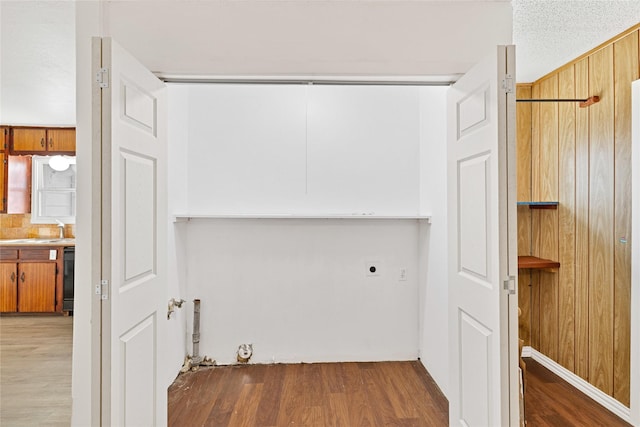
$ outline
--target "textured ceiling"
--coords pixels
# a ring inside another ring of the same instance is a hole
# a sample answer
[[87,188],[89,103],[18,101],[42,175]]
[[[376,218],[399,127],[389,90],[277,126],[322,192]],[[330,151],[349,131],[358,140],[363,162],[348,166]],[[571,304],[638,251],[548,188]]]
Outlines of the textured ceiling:
[[634,25],[640,23],[640,0],[513,0],[513,41],[516,47],[517,82],[532,82],[590,50]]

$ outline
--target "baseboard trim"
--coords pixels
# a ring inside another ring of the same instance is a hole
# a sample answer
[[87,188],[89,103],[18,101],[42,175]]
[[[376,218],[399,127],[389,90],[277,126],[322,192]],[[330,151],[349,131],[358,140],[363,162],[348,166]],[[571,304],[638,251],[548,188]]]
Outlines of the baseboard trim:
[[528,346],[523,348],[522,357],[530,357],[563,379],[602,406],[621,418],[632,425],[630,409],[615,399],[600,390],[580,377],[538,351]]

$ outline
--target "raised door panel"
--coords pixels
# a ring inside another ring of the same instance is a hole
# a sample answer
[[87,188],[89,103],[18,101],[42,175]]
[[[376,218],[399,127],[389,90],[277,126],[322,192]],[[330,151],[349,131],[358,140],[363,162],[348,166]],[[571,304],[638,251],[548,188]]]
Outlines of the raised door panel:
[[18,282],[18,312],[55,312],[56,274],[56,263],[20,263],[18,270],[19,277]]
[[17,263],[0,263],[0,312],[15,312],[17,308]]
[[11,132],[12,134],[12,152],[42,152],[46,151],[46,129],[42,128],[13,128]]
[[70,153],[76,151],[76,134],[75,129],[47,129],[47,150],[51,152],[61,152]]

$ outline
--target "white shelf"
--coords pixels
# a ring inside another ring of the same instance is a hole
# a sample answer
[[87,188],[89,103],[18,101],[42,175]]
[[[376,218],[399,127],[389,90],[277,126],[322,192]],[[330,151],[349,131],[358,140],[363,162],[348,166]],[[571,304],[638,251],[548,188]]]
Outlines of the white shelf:
[[201,219],[205,220],[214,219],[327,219],[351,219],[392,220],[418,220],[425,221],[430,224],[431,222],[431,216],[419,215],[414,216],[408,215],[386,215],[364,214],[326,214],[324,215],[314,214],[224,214],[175,214],[173,217],[173,222],[184,222],[196,219]]

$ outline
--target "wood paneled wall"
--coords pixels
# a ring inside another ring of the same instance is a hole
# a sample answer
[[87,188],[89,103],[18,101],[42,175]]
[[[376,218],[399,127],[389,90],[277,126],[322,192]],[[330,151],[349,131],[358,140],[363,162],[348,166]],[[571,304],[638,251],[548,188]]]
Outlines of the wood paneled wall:
[[519,302],[521,310],[520,336],[525,342],[628,406],[630,381],[631,197],[631,82],[640,78],[640,24],[532,84],[518,85],[517,98],[583,98],[600,95],[600,102],[587,108],[579,108],[577,103],[518,103],[518,200],[559,201],[558,210],[531,210],[519,207],[519,255],[529,254],[559,261],[562,265],[555,271],[519,271]]

